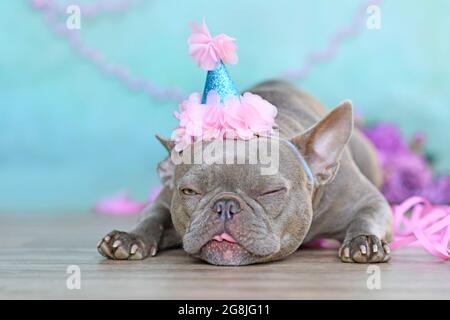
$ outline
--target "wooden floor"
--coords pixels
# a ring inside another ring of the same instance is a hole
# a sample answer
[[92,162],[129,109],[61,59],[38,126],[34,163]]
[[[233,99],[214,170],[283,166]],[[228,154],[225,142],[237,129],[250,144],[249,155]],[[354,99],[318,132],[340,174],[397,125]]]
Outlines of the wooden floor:
[[[368,290],[367,285],[367,265],[345,264],[338,261],[335,250],[305,249],[280,262],[244,267],[218,267],[209,265],[189,257],[181,250],[165,251],[153,258],[135,262],[130,261],[120,262],[106,260],[96,252],[96,243],[104,234],[114,228],[127,230],[134,222],[135,218],[126,218],[91,215],[87,214],[63,216],[0,216],[0,299],[38,298],[49,299],[96,299],[100,298],[113,299],[122,298],[133,299],[349,299],[435,298],[440,299],[450,299],[450,262],[442,262],[419,249],[410,248],[396,251],[390,263],[380,265],[381,289]],[[81,290],[69,290],[66,286],[68,265],[78,265],[81,270]]]

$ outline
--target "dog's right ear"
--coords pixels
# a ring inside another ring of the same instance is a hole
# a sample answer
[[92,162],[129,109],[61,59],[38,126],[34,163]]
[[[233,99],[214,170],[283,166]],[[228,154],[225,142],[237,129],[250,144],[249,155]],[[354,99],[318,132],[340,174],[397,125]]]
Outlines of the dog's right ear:
[[155,136],[158,140],[165,148],[169,153],[170,154],[175,145],[174,141],[172,141],[169,139],[163,137],[157,134]]

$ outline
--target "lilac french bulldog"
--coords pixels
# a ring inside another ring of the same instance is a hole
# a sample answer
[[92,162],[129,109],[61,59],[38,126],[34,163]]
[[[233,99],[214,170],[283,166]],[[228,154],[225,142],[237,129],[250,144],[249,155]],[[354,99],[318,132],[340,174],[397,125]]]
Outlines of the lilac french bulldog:
[[[288,257],[304,243],[321,238],[338,239],[342,243],[337,256],[344,262],[370,263],[385,262],[390,259],[391,214],[389,205],[377,188],[381,182],[381,174],[373,147],[353,126],[352,107],[351,102],[345,101],[329,112],[314,98],[283,81],[267,81],[249,90],[277,106],[279,164],[277,172],[270,175],[262,174],[262,164],[206,164],[171,164],[169,158],[161,162],[158,168],[163,176],[164,188],[156,201],[143,210],[140,223],[130,232],[112,231],[99,241],[98,250],[105,258],[121,260],[140,260],[150,256],[155,256],[158,251],[180,246],[189,254],[215,265],[244,265],[273,261]],[[159,138],[170,153],[174,149],[171,141]],[[244,147],[248,147],[249,141],[237,141]],[[205,147],[214,142],[201,142]]]

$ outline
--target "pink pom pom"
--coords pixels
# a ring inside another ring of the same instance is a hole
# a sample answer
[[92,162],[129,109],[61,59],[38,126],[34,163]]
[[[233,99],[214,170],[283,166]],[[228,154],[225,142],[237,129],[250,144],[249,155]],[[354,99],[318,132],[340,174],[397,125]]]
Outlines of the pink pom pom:
[[270,103],[259,96],[251,93],[247,91],[241,98],[241,108],[243,109],[242,114],[244,118],[248,128],[257,134],[262,134],[271,133],[272,129],[274,125],[274,120],[277,114],[277,108]]
[[224,34],[220,34],[213,39],[213,43],[218,55],[224,64],[237,64],[238,58],[236,51],[237,47],[235,43],[235,39]]
[[210,33],[204,19],[201,27],[191,22],[192,35],[188,38],[189,54],[200,67],[206,71],[213,70],[215,69],[220,61],[226,64],[236,64],[238,60],[236,51],[237,47],[235,43],[235,39],[224,34],[221,34],[213,38]]
[[245,140],[250,139],[258,135],[270,135],[275,125],[275,118],[277,114],[277,108],[257,95],[247,92],[243,95],[239,97],[228,97],[222,105],[220,98],[216,92],[210,91],[207,98],[206,104],[201,104],[201,99],[199,93],[194,93],[186,100],[180,104],[180,112],[175,113],[175,117],[180,121],[178,127],[174,132],[173,139],[175,142],[175,150],[180,152],[192,143],[203,140],[204,141],[221,138],[235,138]]

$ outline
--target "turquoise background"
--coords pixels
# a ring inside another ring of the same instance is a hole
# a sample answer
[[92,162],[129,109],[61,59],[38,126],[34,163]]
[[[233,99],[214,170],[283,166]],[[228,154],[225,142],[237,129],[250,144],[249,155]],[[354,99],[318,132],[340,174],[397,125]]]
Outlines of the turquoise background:
[[[133,92],[116,80],[110,78],[73,52],[67,42],[50,31],[39,12],[31,8],[27,1],[0,1],[0,213],[52,212],[59,213],[86,212],[99,197],[127,189],[135,198],[145,199],[149,189],[158,184],[154,165],[166,153],[153,137],[156,132],[168,136],[176,124],[171,114],[178,106],[173,102],[161,103],[140,92]],[[238,39],[240,63],[229,68],[238,86],[243,89],[265,79],[277,77],[289,68],[301,65],[308,54],[325,46],[330,35],[340,27],[348,25],[361,1],[248,0],[244,1],[172,1],[144,1],[131,7],[125,14],[106,14],[94,19],[82,19],[82,38],[86,43],[104,52],[109,62],[128,66],[132,73],[152,80],[160,86],[178,86],[186,93],[202,89],[205,73],[196,67],[187,54],[188,23],[205,17],[213,34],[224,32]],[[352,99],[356,108],[372,121],[381,120],[396,121],[409,137],[414,131],[424,131],[428,137],[427,150],[436,156],[437,172],[450,172],[450,41],[450,0],[419,1],[393,0],[381,3],[382,30],[364,29],[355,37],[345,42],[334,59],[314,67],[306,80],[297,83],[330,107],[347,98]]]

